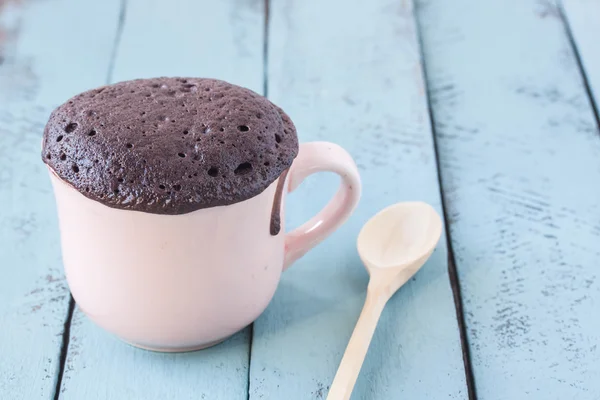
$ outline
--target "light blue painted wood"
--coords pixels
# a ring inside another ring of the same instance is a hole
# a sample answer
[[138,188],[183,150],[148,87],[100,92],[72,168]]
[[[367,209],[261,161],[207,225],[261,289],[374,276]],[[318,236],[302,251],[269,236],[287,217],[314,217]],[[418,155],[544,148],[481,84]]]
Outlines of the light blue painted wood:
[[[402,200],[426,200],[441,209],[435,159],[411,3],[392,0],[362,1],[281,0],[271,2],[269,41],[269,97],[287,111],[296,124],[301,141],[331,140],[348,149],[357,161],[364,182],[364,195],[355,215],[337,232],[287,271],[271,305],[254,325],[250,387],[250,399],[319,399],[325,397],[364,301],[367,277],[355,250],[356,238],[361,225],[381,208]],[[353,399],[411,399],[468,398],[455,311],[447,270],[447,250],[443,239],[432,259],[392,300],[384,312],[354,393]],[[336,178],[319,176],[305,183],[288,198],[288,222],[295,227],[317,212],[336,188]]]
[[[262,55],[264,20],[263,3],[258,1],[229,0],[220,2],[183,0],[169,2],[154,0],[128,0],[121,40],[117,50],[112,81],[155,76],[200,76],[224,79],[250,88],[260,93],[263,85],[263,60]],[[249,350],[249,330],[244,331],[225,343],[208,350],[194,353],[168,355],[149,352],[131,347],[106,334],[76,310],[60,399],[68,400],[119,399],[213,399],[234,400],[247,398],[247,389]]]
[[176,0],[172,1],[156,0],[127,0],[126,15],[122,38],[117,53],[113,81],[160,76],[186,76],[207,77],[221,79],[247,87],[259,93],[263,90],[264,5],[262,0],[224,0],[217,2],[209,0]]
[[514,0],[498,2],[482,2],[477,0],[435,1],[421,0],[418,5],[428,80],[440,153],[443,184],[448,206],[451,236],[462,289],[471,355],[478,398],[487,400],[522,399],[600,399],[600,325],[597,317],[600,298],[600,282],[598,269],[600,228],[600,138],[574,55],[557,9],[549,2]]
[[226,400],[247,399],[248,352],[249,330],[245,330],[220,345],[201,351],[175,354],[150,352],[129,346],[99,328],[79,311],[75,311],[72,323],[69,350],[66,362],[60,399],[116,399],[120,400],[133,399],[151,399],[199,400],[219,399]]
[[600,107],[600,52],[598,44],[600,36],[600,1],[596,0],[562,0],[563,8],[578,51],[580,56],[583,69],[584,69],[591,92],[595,101],[597,111]]
[[[63,329],[68,308],[69,296],[62,270],[55,207],[46,168],[40,159],[40,145],[43,129],[51,110],[67,98],[82,90],[102,83],[105,78],[114,39],[118,10],[118,1],[45,0],[32,2],[0,1],[0,272],[3,276],[0,280],[0,399],[53,399],[58,373]],[[80,17],[94,14],[94,19]]]

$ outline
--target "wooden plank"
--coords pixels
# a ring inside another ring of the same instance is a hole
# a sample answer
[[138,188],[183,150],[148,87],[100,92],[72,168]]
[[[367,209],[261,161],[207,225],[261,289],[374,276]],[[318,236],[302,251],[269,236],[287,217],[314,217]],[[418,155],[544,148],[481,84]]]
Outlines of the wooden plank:
[[[125,12],[124,25],[112,76],[113,81],[156,76],[202,76],[224,79],[250,88],[260,93],[263,86],[263,37],[264,21],[263,2],[235,0],[214,2],[210,1],[181,0],[172,2],[140,0],[128,0]],[[215,348],[195,353],[163,354],[149,352],[131,347],[107,335],[77,311],[71,329],[71,338],[62,388],[61,399],[117,399],[130,398],[157,399],[222,399],[226,400],[247,399],[249,335],[248,329]]]
[[482,2],[477,0],[419,1],[418,11],[442,171],[442,179],[450,220],[450,232],[462,289],[476,391],[480,399],[600,399],[600,353],[597,348],[600,338],[600,323],[596,317],[600,298],[600,283],[598,269],[600,224],[600,137],[574,54],[558,11],[551,3],[532,0],[511,0],[500,2]]
[[594,101],[596,114],[600,106],[600,51],[598,51],[598,41],[600,37],[600,2],[596,0],[562,0],[563,9],[581,61],[582,67],[586,76],[588,85]]
[[220,345],[199,352],[177,353],[156,353],[135,348],[126,344],[104,332],[80,312],[76,310],[72,322],[69,349],[63,380],[60,399],[190,399],[220,399],[225,400],[247,399],[247,376],[249,329],[245,330]]
[[[47,172],[40,158],[40,144],[44,126],[52,109],[69,97],[84,89],[104,82],[109,62],[118,13],[118,1],[47,0],[42,2],[14,1],[0,1],[0,270],[2,274],[0,281],[0,399],[53,399],[59,368],[64,325],[69,305],[69,295],[62,269],[55,207]],[[84,15],[94,15],[94,19],[80,18]]]
[[[361,308],[366,293],[367,275],[359,260],[355,248],[356,237],[362,224],[381,208],[402,200],[426,200],[441,209],[435,159],[411,3],[392,0],[362,1],[285,0],[271,2],[268,59],[269,97],[287,111],[297,126],[301,141],[328,140],[336,142],[349,150],[356,160],[363,178],[364,194],[356,213],[341,229],[287,271],[271,305],[255,324],[252,348],[250,399],[319,399],[325,397]],[[447,249],[443,240],[432,259],[392,300],[384,312],[354,392],[354,399],[445,398],[468,398],[455,310],[447,272]],[[335,177],[319,176],[309,180],[288,198],[288,228],[299,225],[317,212],[337,186]]]

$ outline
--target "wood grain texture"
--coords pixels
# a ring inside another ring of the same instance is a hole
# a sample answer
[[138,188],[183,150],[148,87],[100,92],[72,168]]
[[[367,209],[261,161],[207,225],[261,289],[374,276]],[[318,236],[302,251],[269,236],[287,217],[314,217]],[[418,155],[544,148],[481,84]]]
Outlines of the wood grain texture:
[[122,37],[116,53],[116,60],[112,77],[113,81],[160,76],[191,76],[223,79],[235,84],[240,84],[262,94],[263,87],[264,5],[263,0],[226,0],[217,2],[208,0],[176,0],[172,1],[154,0],[126,0],[126,9]]
[[586,76],[588,85],[594,101],[596,114],[600,106],[600,52],[598,48],[598,43],[600,36],[600,2],[597,0],[562,0],[563,9],[581,61],[582,67]]
[[[127,0],[121,35],[111,76],[113,81],[156,76],[202,76],[223,79],[248,87],[260,93],[263,86],[263,42],[264,14],[262,1],[231,0],[226,2],[182,0],[169,2],[154,0]],[[60,399],[167,399],[213,399],[234,400],[247,398],[249,329],[220,345],[197,353],[167,354],[153,353],[128,346],[102,331],[76,309],[71,331],[71,336]]]
[[[272,303],[254,325],[250,381],[250,399],[320,399],[325,397],[364,301],[368,276],[356,253],[355,242],[360,226],[381,208],[402,200],[424,200],[441,209],[435,159],[411,3],[388,0],[352,1],[283,0],[271,2],[268,55],[268,77],[269,97],[289,113],[297,127],[301,141],[328,140],[342,145],[354,156],[362,175],[365,192],[355,214],[340,230],[286,271]],[[390,302],[384,312],[354,392],[354,399],[445,398],[465,399],[467,395],[456,317],[447,271],[447,251],[443,239],[432,259]],[[330,176],[318,176],[308,180],[288,198],[287,211],[288,230],[307,220],[331,197],[338,181]]]
[[442,171],[442,180],[450,221],[450,232],[462,289],[471,355],[478,398],[487,400],[522,399],[600,399],[600,368],[598,304],[600,300],[600,284],[598,268],[600,223],[600,138],[575,57],[558,9],[550,2],[514,0],[499,2],[460,0],[451,2],[422,0],[417,3]]
[[77,309],[72,320],[71,334],[60,399],[148,399],[205,400],[214,399],[230,400],[247,399],[247,377],[249,330],[247,329],[221,344],[201,351],[184,353],[157,353],[139,349],[126,344],[102,330]]
[[[117,1],[48,0],[43,1],[0,1],[0,274],[0,399],[53,399],[58,375],[63,330],[69,302],[69,294],[62,270],[55,208],[47,171],[40,157],[40,146],[43,129],[51,110],[67,98],[86,88],[102,83],[105,76],[114,39],[118,9]],[[94,20],[80,19],[81,15],[95,15]]]

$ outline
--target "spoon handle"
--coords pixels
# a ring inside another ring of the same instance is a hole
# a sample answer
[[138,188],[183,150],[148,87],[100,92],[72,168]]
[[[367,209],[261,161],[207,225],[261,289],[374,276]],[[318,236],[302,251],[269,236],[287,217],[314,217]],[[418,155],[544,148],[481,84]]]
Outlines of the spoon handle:
[[388,297],[384,295],[378,290],[368,290],[366,300],[358,321],[348,344],[345,352],[328,394],[327,400],[349,400],[363,363],[379,319],[387,301]]

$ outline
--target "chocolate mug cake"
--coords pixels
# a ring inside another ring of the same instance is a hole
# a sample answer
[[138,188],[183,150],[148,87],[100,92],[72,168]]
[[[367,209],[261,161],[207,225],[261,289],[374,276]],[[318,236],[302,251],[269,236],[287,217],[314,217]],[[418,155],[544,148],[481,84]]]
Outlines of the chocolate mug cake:
[[87,197],[110,207],[162,214],[182,214],[204,208],[241,202],[260,193],[290,166],[298,151],[298,141],[294,125],[285,113],[265,98],[247,89],[214,79],[183,78],[157,78],[128,81],[79,94],[55,110],[46,126],[43,145],[43,160],[57,175]]
[[[41,155],[49,170],[57,202],[64,265],[69,286],[80,309],[101,326],[135,346],[161,351],[195,350],[215,344],[253,322],[267,306],[276,289],[282,270],[335,230],[351,214],[360,196],[360,180],[355,164],[346,151],[331,142],[299,143],[294,124],[283,110],[265,98],[245,88],[215,79],[163,77],[122,82],[86,91],[65,102],[52,113],[44,132]],[[343,179],[337,194],[319,214],[296,230],[284,235],[284,199],[306,176],[319,171],[334,171]]]

